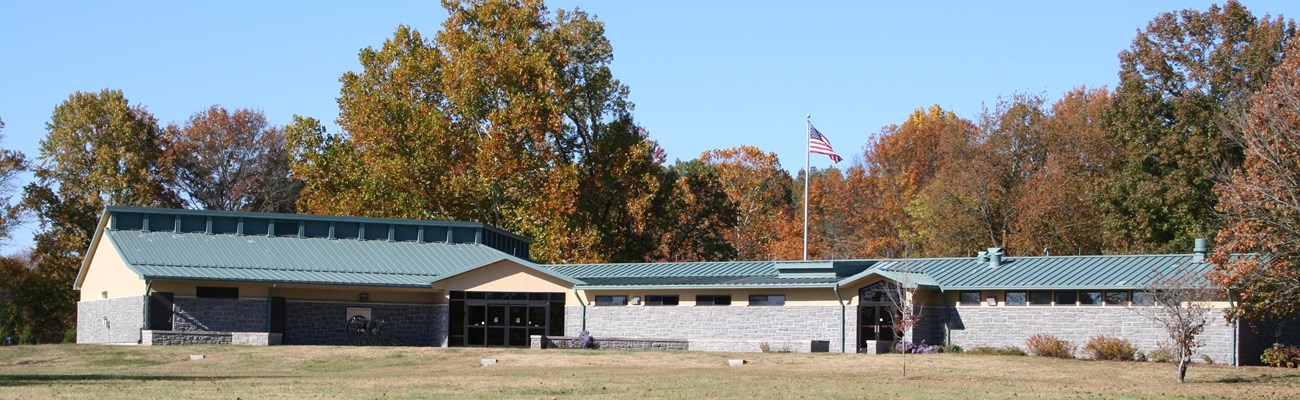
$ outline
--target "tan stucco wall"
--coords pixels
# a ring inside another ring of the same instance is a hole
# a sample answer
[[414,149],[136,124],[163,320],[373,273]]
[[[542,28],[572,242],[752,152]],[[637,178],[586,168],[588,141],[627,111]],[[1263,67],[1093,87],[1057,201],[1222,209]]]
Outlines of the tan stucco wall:
[[146,282],[133,271],[129,269],[121,256],[107,237],[102,237],[98,240],[90,263],[87,267],[80,289],[80,300],[85,301],[145,295]]
[[[439,291],[431,289],[418,289],[314,285],[277,284],[272,295],[276,297],[284,297],[288,300],[339,301],[357,302],[361,293],[368,293],[370,303],[430,304],[440,302],[444,296]],[[238,287],[240,298],[267,298],[271,284],[203,281],[155,281],[151,289],[156,292],[171,292],[178,296],[195,296],[197,286],[223,287]]]
[[566,293],[566,304],[577,305],[579,300],[573,295],[573,285],[568,282],[507,260],[502,260],[434,283],[434,288],[446,291],[479,291],[502,292],[538,292]]

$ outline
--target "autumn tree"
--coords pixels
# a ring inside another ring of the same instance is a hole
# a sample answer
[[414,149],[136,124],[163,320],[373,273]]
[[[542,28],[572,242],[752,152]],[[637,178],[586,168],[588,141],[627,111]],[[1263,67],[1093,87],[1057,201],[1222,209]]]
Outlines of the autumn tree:
[[76,297],[71,288],[82,258],[90,243],[99,215],[106,205],[172,207],[180,206],[179,197],[168,189],[169,175],[159,164],[163,150],[162,133],[154,118],[144,107],[131,105],[121,91],[107,89],[97,93],[76,92],[55,108],[50,120],[46,125],[47,135],[40,142],[38,161],[34,168],[35,180],[24,188],[23,207],[33,212],[39,225],[31,258],[33,273],[51,291],[40,296],[56,308],[49,311],[50,322],[25,321],[26,327],[34,330],[39,342],[57,341],[74,322]]
[[950,156],[948,152],[962,147],[976,129],[975,124],[935,104],[927,109],[916,109],[903,124],[886,127],[867,145],[864,158],[868,182],[875,199],[867,224],[871,226],[868,234],[863,238],[866,253],[873,256],[888,257],[907,257],[924,253],[916,221],[908,211],[909,205],[916,201]]
[[1101,225],[1101,198],[1104,194],[1105,178],[1114,164],[1112,154],[1116,146],[1106,136],[1101,120],[1103,114],[1110,105],[1110,94],[1103,88],[1090,89],[1078,88],[1067,93],[1053,105],[1043,119],[1040,144],[1046,157],[1021,184],[1013,201],[1017,217],[1011,221],[1011,232],[1007,239],[1007,246],[1024,254],[1036,254],[1040,250],[1052,254],[1102,254],[1104,247]]
[[763,151],[756,147],[746,145],[740,147],[707,151],[700,155],[699,161],[710,166],[717,174],[728,197],[736,205],[738,216],[734,229],[726,233],[726,238],[737,251],[740,260],[773,260],[773,243],[779,239],[779,232],[775,227],[793,218],[797,208],[793,203],[793,180],[782,167],[775,153]]
[[1212,260],[1216,267],[1212,277],[1216,284],[1232,289],[1232,293],[1239,298],[1230,313],[1233,318],[1269,319],[1290,316],[1300,311],[1300,220],[1300,82],[1300,39],[1292,39],[1285,58],[1263,90],[1252,97],[1239,127],[1245,155],[1243,163],[1214,191],[1220,200],[1218,207],[1225,225],[1218,233]]
[[1120,80],[1107,116],[1108,134],[1120,145],[1118,166],[1109,179],[1103,204],[1107,248],[1124,252],[1160,252],[1181,250],[1196,237],[1205,237],[1217,228],[1213,213],[1218,198],[1213,190],[1217,170],[1234,168],[1242,162],[1242,148],[1232,139],[1242,133],[1225,118],[1238,112],[1246,98],[1269,82],[1269,73],[1282,58],[1287,40],[1295,35],[1295,25],[1291,20],[1257,18],[1235,0],[1221,6],[1212,6],[1206,11],[1186,10],[1161,14],[1137,35],[1130,48],[1120,53]]
[[663,152],[632,119],[627,87],[611,76],[612,49],[604,35],[603,24],[581,11],[559,11],[552,18],[540,1],[443,2],[450,15],[432,40],[404,25],[381,47],[361,50],[362,71],[344,73],[339,100],[341,134],[327,134],[306,118],[289,127],[295,176],[307,180],[300,205],[305,212],[429,219],[459,219],[481,221],[534,238],[533,257],[556,262],[642,260],[653,250],[646,218],[655,206],[663,206],[666,189],[661,183]]
[[918,231],[924,232],[926,254],[933,256],[963,256],[983,247],[1006,247],[1019,211],[1015,206],[1023,186],[1045,161],[1046,153],[1042,144],[1045,114],[1042,108],[1043,100],[1040,96],[1019,94],[1000,100],[995,108],[984,110],[976,130],[963,141],[953,141],[944,149],[946,160],[930,183],[909,210],[919,226]]
[[[28,169],[25,155],[19,151],[0,148],[0,243],[8,241],[11,237],[13,228],[20,222],[21,210],[13,201],[14,197],[18,190],[18,174]],[[0,142],[4,139],[3,131],[4,123],[0,118]]]
[[289,153],[286,147],[284,131],[267,123],[266,119],[260,111],[241,109],[233,112],[215,105],[206,110],[192,115],[183,126],[169,125],[165,131],[166,150],[164,155],[175,177],[171,188],[181,195],[189,208],[216,210],[229,210],[267,212],[292,212],[302,183],[289,177]]

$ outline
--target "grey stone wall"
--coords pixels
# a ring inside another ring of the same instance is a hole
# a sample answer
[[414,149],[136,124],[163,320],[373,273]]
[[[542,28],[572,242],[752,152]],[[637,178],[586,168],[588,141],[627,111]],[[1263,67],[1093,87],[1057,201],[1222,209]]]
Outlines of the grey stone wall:
[[[818,340],[830,342],[830,352],[840,352],[840,306],[588,306],[586,325],[593,338],[608,337],[670,339],[735,339],[755,341]],[[565,325],[565,336],[577,336],[582,330],[582,306],[566,306]],[[856,307],[848,307],[846,311],[845,330],[848,352],[856,352]]]
[[186,345],[209,344],[232,344],[232,334],[228,332],[177,331],[145,331],[143,337],[141,345]]
[[175,297],[173,307],[173,330],[178,331],[256,332],[266,332],[268,319],[267,301],[263,299],[233,299],[211,298]]
[[[951,343],[967,348],[978,346],[1014,346],[1025,349],[1028,337],[1040,333],[1047,333],[1076,344],[1081,348],[1092,336],[1103,335],[1126,338],[1143,351],[1149,351],[1170,340],[1160,325],[1140,315],[1130,307],[980,307],[928,308],[925,312],[929,322],[926,330],[917,330],[918,335],[926,334],[928,343],[942,343],[943,323],[945,315],[950,327]],[[1207,316],[1211,322],[1200,337],[1204,345],[1199,351],[1219,364],[1232,362],[1232,342],[1234,327],[1226,323],[1221,309],[1211,309]],[[1200,362],[1200,354],[1195,359]]]
[[348,344],[345,332],[346,320],[346,309],[350,307],[370,308],[372,318],[382,318],[387,320],[393,330],[392,337],[395,345],[416,346],[445,346],[447,335],[447,305],[361,303],[355,302],[297,301],[287,301],[286,306],[286,320],[283,343],[287,345],[339,345]]
[[144,296],[130,296],[121,298],[85,301],[78,302],[77,325],[77,343],[137,343],[140,338],[140,330],[143,326],[144,316]]

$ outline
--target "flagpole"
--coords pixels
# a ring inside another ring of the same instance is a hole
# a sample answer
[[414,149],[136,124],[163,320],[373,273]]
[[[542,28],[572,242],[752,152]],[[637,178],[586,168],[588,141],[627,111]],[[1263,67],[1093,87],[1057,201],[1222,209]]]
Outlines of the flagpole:
[[805,152],[805,180],[803,200],[804,200],[803,237],[803,260],[808,260],[808,225],[809,183],[811,178],[809,165],[810,161],[810,142],[809,135],[811,132],[810,114],[806,114],[806,121],[807,127],[804,142],[806,147]]

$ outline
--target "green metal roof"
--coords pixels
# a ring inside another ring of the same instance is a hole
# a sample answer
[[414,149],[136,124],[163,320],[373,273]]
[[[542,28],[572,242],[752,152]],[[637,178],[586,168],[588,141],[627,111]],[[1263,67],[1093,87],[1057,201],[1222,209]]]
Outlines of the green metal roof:
[[427,287],[435,280],[503,260],[511,260],[522,265],[536,267],[531,262],[513,257],[484,245],[462,244],[343,240],[245,235],[131,231],[109,231],[105,234],[122,256],[129,267],[145,279],[174,279],[372,286]]
[[996,268],[989,263],[970,258],[913,259],[885,260],[877,263],[867,271],[878,271],[884,275],[906,271],[920,273],[929,283],[946,290],[1009,289],[1138,289],[1150,284],[1157,275],[1155,270],[1167,275],[1180,271],[1202,277],[1214,267],[1208,262],[1196,261],[1193,254],[1175,255],[1120,255],[1072,256],[1004,257]]
[[[1004,257],[997,268],[973,258],[888,259],[880,260],[701,262],[558,265],[543,266],[582,280],[587,289],[676,288],[704,287],[713,288],[744,287],[828,287],[852,282],[873,275],[897,281],[907,281],[912,285],[936,287],[946,290],[1113,289],[1139,289],[1150,283],[1158,270],[1167,275],[1179,270],[1202,277],[1213,267],[1207,262],[1195,261],[1192,254],[1176,255],[1118,255],[1082,256]],[[827,264],[834,264],[835,276],[799,277],[789,271],[815,267],[823,268]]]
[[731,262],[677,262],[655,263],[614,263],[592,264],[560,264],[546,265],[545,267],[563,274],[587,280],[586,278],[655,278],[678,277],[732,277],[776,275],[775,261],[733,261]]

